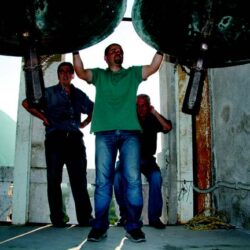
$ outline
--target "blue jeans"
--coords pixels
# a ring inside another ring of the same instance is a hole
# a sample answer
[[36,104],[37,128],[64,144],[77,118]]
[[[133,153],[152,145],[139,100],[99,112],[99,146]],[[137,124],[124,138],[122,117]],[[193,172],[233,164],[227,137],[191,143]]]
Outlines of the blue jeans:
[[127,199],[126,207],[127,209],[127,222],[124,228],[128,231],[142,227],[142,223],[140,219],[143,206],[140,167],[140,152],[139,131],[117,130],[112,131],[97,132],[95,142],[96,150],[95,154],[96,172],[95,203],[95,218],[92,225],[94,229],[100,229],[107,230],[109,227],[109,207],[112,199],[115,168],[115,164],[118,152],[119,152],[119,157],[123,167],[121,171],[123,177],[126,184],[125,194]]
[[[142,158],[141,161],[141,171],[146,177],[149,184],[149,189],[148,212],[148,217],[149,223],[155,222],[161,217],[162,213],[163,202],[161,189],[162,187],[162,178],[161,174],[160,169],[157,164],[154,156],[146,158],[148,159]],[[115,175],[114,184],[114,188],[116,200],[119,206],[120,213],[120,217],[126,220],[127,215],[126,204],[126,197],[124,194],[124,189],[126,184],[123,179],[121,173],[121,165],[122,164],[118,163]]]

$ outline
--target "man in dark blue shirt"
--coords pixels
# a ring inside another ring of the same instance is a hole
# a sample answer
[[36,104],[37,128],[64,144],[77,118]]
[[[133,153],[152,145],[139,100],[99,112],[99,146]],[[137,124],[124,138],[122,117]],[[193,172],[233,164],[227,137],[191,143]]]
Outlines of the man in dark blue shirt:
[[[86,171],[87,167],[86,150],[83,139],[83,135],[80,129],[86,126],[91,120],[93,108],[93,103],[84,92],[74,86],[71,81],[74,77],[74,69],[72,64],[68,62],[63,62],[58,66],[57,73],[59,82],[57,85],[49,87],[45,89],[45,103],[43,108],[38,109],[30,105],[26,99],[22,102],[23,107],[29,112],[40,119],[44,122],[46,134],[45,137],[45,152],[47,168],[47,189],[51,223],[56,227],[64,227],[69,220],[63,204],[61,187],[63,168],[64,164],[66,165],[72,192],[75,204],[77,219],[80,226],[89,226],[92,218],[92,208],[87,188],[87,182]],[[81,123],[81,114],[86,114],[87,118]]]
[[[168,133],[172,128],[172,123],[156,111],[150,102],[150,97],[145,94],[141,94],[137,96],[137,113],[140,124],[142,128],[142,131],[140,139],[141,149],[141,154],[140,167],[142,174],[146,177],[149,184],[148,218],[149,222],[149,225],[158,229],[162,229],[166,227],[165,226],[160,219],[162,212],[163,203],[161,190],[162,188],[162,178],[160,169],[156,161],[155,155],[157,147],[157,132]],[[122,166],[118,162],[117,164],[114,182],[114,187],[115,195],[120,211],[120,215],[121,217],[118,225],[122,226],[126,220],[126,215],[127,211],[126,204],[126,194],[124,194],[124,185],[126,185],[121,175],[122,171],[121,170]]]

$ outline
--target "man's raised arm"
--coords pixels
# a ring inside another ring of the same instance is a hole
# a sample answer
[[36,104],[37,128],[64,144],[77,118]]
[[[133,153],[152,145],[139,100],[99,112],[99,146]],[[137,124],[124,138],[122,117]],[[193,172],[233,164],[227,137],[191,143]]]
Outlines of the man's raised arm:
[[84,70],[84,65],[80,56],[79,51],[71,53],[73,54],[73,61],[74,67],[76,74],[79,78],[88,82],[89,83],[91,83],[92,79],[92,74],[91,70],[85,69]]
[[157,51],[154,56],[150,65],[144,65],[142,71],[142,78],[145,80],[151,75],[153,74],[159,69],[163,59],[163,53],[159,51]]

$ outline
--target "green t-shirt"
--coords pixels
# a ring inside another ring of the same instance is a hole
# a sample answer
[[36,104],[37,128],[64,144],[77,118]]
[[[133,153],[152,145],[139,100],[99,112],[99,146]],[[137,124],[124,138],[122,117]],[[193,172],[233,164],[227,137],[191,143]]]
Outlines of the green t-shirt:
[[126,69],[122,68],[119,72],[112,72],[111,70],[98,68],[91,69],[93,76],[92,82],[96,88],[96,94],[91,126],[91,132],[95,132],[115,130],[141,130],[140,124],[139,124],[136,111],[136,97],[139,84],[143,81],[142,76],[142,66],[133,66]]

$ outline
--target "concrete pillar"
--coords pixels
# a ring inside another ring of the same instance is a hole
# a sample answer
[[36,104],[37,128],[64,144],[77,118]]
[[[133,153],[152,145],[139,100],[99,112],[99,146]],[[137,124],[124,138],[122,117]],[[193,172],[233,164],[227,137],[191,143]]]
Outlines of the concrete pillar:
[[167,135],[162,135],[162,142],[163,152],[165,155],[165,176],[163,176],[167,199],[166,200],[166,204],[168,216],[168,224],[184,223],[193,217],[193,163],[192,132],[192,120],[190,115],[187,115],[182,112],[182,105],[188,80],[187,74],[180,67],[168,62],[164,61],[160,73],[160,88],[161,110],[162,114],[172,121],[173,125],[173,130]]
[[16,150],[14,168],[13,207],[12,223],[17,225],[20,224],[20,225],[25,224],[28,220],[29,191],[30,169],[31,140],[31,135],[32,119],[30,114],[23,108],[21,106],[22,101],[25,97],[25,83],[23,71],[22,70],[20,85],[18,107],[17,123],[16,140]]

